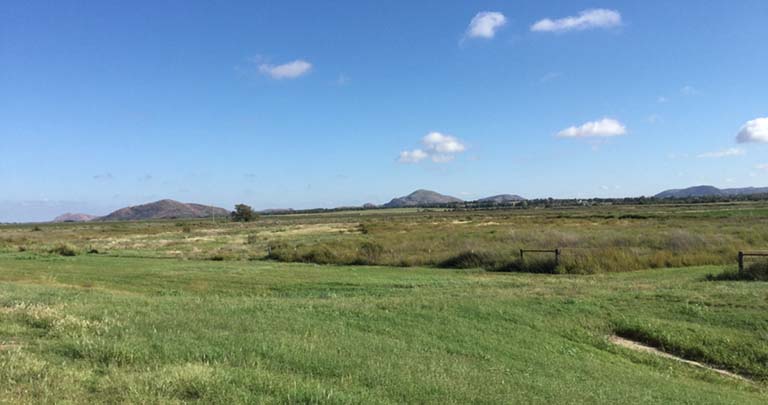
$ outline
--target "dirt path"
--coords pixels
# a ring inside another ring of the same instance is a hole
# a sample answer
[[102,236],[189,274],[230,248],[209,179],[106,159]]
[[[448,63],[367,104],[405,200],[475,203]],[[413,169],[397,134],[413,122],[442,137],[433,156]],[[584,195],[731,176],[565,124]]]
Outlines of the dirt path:
[[722,375],[742,381],[752,383],[752,381],[737,374],[710,366],[703,363],[685,359],[662,351],[650,346],[614,335],[608,338],[611,343],[631,350],[648,353],[687,364],[693,366],[709,370]]

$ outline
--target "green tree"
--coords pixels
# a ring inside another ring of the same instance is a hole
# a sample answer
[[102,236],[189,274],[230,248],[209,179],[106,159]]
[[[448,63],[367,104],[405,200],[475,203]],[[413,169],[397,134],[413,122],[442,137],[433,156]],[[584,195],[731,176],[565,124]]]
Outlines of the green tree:
[[248,222],[257,219],[257,215],[250,206],[243,204],[238,204],[234,206],[236,210],[231,213],[231,217],[233,221],[244,222]]

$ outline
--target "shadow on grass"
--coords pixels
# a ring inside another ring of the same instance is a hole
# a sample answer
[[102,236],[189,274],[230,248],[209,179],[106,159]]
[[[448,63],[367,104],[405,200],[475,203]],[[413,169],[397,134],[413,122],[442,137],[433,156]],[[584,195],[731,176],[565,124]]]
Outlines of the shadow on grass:
[[736,269],[729,269],[717,274],[709,274],[705,277],[707,281],[768,281],[768,262],[758,262],[749,265],[742,271],[740,272]]
[[521,260],[520,258],[484,252],[465,251],[438,264],[441,268],[464,269],[481,268],[489,271],[498,272],[521,272],[530,273],[559,274],[561,269],[557,264],[555,260],[549,259],[535,259]]

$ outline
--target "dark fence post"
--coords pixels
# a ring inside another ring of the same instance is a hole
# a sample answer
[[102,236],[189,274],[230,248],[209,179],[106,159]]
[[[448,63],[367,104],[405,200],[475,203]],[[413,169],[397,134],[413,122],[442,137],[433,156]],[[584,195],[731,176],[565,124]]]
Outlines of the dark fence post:
[[555,263],[557,267],[560,263],[560,256],[561,252],[559,248],[557,249],[555,249]]
[[520,258],[521,262],[524,261],[524,249],[520,249]]
[[739,273],[742,273],[744,269],[744,252],[740,251],[738,253],[738,259]]

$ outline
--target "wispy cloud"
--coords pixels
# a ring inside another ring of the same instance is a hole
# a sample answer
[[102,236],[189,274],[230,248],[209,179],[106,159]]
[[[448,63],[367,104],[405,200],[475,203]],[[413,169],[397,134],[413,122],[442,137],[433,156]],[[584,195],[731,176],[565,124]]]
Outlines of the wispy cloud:
[[94,180],[99,181],[110,181],[113,179],[113,175],[111,173],[107,172],[106,173],[94,175],[93,178]]
[[418,163],[430,156],[427,153],[420,149],[409,150],[400,152],[399,161],[401,163]]
[[687,86],[682,87],[680,91],[682,95],[688,96],[692,96],[699,95],[700,91],[694,87],[689,85],[685,85]]
[[593,137],[610,137],[624,135],[627,131],[625,125],[615,119],[609,118],[603,118],[602,120],[587,122],[579,126],[574,126],[564,129],[557,133],[557,137],[570,138]]
[[768,143],[768,116],[751,120],[745,123],[741,128],[736,137],[737,143]]
[[418,163],[428,158],[437,163],[446,163],[454,160],[455,156],[467,150],[463,142],[454,136],[443,134],[439,132],[430,132],[422,138],[421,142],[424,148],[402,151],[399,158],[399,162],[404,163]]
[[605,9],[591,9],[582,11],[576,16],[570,16],[553,20],[549,18],[542,19],[533,24],[530,29],[535,32],[562,32],[584,30],[598,28],[607,28],[620,26],[622,22],[621,14],[618,11]]
[[563,77],[563,73],[559,72],[548,72],[548,73],[541,77],[539,80],[540,83],[547,83],[558,79],[562,77]]
[[350,80],[348,76],[342,73],[337,78],[335,82],[335,84],[339,86],[343,86],[349,83],[349,79]]
[[737,148],[729,148],[723,150],[711,152],[702,153],[696,156],[699,158],[719,158],[739,156],[743,155],[746,153],[743,149]]
[[265,63],[258,65],[259,72],[277,80],[286,79],[292,79],[300,77],[309,73],[313,67],[312,63],[302,60],[297,60],[279,65],[274,65]]
[[476,14],[471,21],[465,35],[468,38],[484,38],[489,39],[494,37],[497,31],[507,23],[506,17],[501,12],[494,12],[484,11]]

